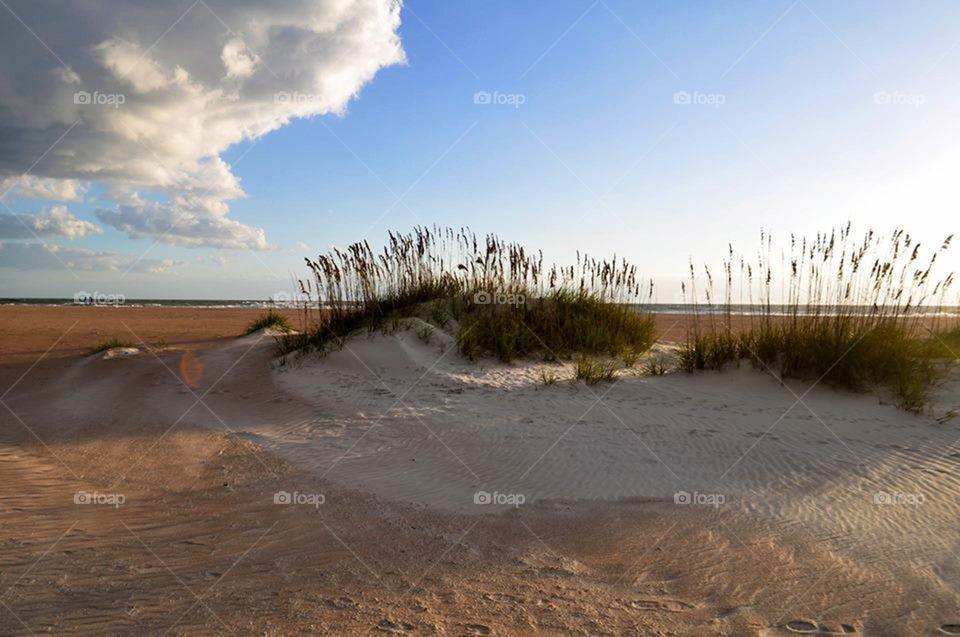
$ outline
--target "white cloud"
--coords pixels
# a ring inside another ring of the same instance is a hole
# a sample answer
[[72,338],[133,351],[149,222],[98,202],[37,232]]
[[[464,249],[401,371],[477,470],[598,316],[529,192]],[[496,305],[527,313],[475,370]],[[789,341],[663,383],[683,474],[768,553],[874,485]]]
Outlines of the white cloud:
[[248,77],[254,72],[257,61],[256,55],[249,51],[244,42],[238,38],[234,38],[225,44],[221,53],[221,58],[227,71],[226,76],[228,78]]
[[66,206],[53,206],[49,210],[36,214],[0,214],[0,238],[15,239],[42,237],[65,237],[69,239],[75,239],[90,234],[102,234],[102,229],[94,224],[77,218],[69,210]]
[[[136,236],[151,236],[176,245],[269,249],[262,230],[229,220],[226,201],[245,195],[237,177],[219,155],[233,144],[263,136],[296,118],[343,112],[351,98],[382,68],[405,61],[399,37],[400,3],[390,0],[273,0],[269,2],[214,0],[196,4],[183,16],[185,5],[147,0],[118,3],[101,0],[47,4],[24,0],[10,0],[11,8],[45,41],[52,42],[66,69],[17,20],[0,20],[0,57],[17,62],[0,66],[0,145],[0,181],[22,174],[75,122],[79,122],[30,172],[66,201],[82,195],[81,184],[103,182],[116,209],[98,213],[101,219]],[[161,203],[130,203],[145,194]],[[21,187],[16,193],[25,196],[40,189]],[[278,93],[310,99],[276,99]],[[170,221],[186,216],[186,222],[170,226]]]
[[24,175],[19,177],[12,177],[0,178],[0,201],[7,196],[54,200],[68,202],[78,202],[82,201],[87,186],[77,179],[62,179],[44,178],[31,175]]
[[150,273],[165,273],[183,264],[183,262],[170,259],[142,259],[126,254],[75,248],[69,248],[51,244],[12,242],[0,242],[0,268],[14,268],[24,270],[57,270],[66,267],[78,271],[118,271],[123,272],[129,269],[133,272]]
[[163,204],[152,202],[132,205],[122,204],[112,209],[97,209],[96,214],[100,221],[125,232],[134,239],[157,237],[170,244],[188,247],[210,246],[225,249],[248,249],[265,250],[270,248],[262,229],[250,227],[227,218],[227,205],[218,199],[176,195],[172,197],[170,203]]

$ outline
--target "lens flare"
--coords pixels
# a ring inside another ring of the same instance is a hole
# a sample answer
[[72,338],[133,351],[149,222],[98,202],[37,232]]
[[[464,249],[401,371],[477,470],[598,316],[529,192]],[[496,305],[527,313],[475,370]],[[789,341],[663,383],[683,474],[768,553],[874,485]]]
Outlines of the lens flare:
[[202,380],[204,367],[202,362],[193,352],[188,350],[182,354],[179,365],[180,376],[185,383],[192,388],[198,387]]

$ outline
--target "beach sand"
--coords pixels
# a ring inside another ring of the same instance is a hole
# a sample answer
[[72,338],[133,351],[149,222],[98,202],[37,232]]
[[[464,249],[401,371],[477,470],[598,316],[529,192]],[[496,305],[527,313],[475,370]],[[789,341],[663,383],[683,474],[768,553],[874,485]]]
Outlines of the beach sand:
[[[427,344],[412,330],[353,338],[340,352],[277,363],[269,334],[240,335],[259,310],[163,308],[50,308],[0,307],[0,498],[0,634],[534,634],[749,635],[836,634],[887,635],[960,634],[957,421],[937,421],[959,402],[960,378],[953,376],[937,391],[929,415],[908,415],[873,393],[838,392],[809,381],[780,383],[767,371],[744,366],[721,373],[644,375],[638,370],[592,387],[569,381],[570,365],[463,360],[449,335],[436,330]],[[682,337],[686,316],[658,315],[659,356],[670,357],[670,341]],[[112,336],[142,345],[139,352],[124,356],[88,355],[85,348]],[[551,386],[539,382],[543,368],[563,379]]]

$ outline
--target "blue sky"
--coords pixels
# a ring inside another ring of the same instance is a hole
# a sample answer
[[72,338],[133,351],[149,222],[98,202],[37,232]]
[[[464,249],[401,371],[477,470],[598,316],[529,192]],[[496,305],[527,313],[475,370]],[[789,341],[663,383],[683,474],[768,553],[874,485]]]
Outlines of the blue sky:
[[[553,261],[571,261],[575,250],[625,256],[658,281],[660,301],[674,301],[689,259],[718,263],[730,243],[749,254],[756,250],[761,226],[781,238],[846,224],[888,232],[899,225],[934,243],[955,230],[960,109],[960,5],[954,2],[663,2],[591,1],[537,3],[412,0],[401,9],[399,33],[407,63],[382,67],[343,112],[295,120],[255,140],[234,144],[220,155],[239,179],[246,197],[229,200],[229,218],[264,231],[270,250],[176,246],[149,236],[137,239],[98,220],[96,212],[108,188],[92,181],[83,202],[68,205],[75,217],[102,226],[103,234],[43,239],[50,244],[178,262],[162,271],[0,268],[4,296],[70,296],[79,289],[155,298],[265,298],[290,287],[291,278],[303,274],[302,257],[362,239],[381,245],[389,229],[408,230],[417,224],[465,225],[543,250]],[[55,200],[6,197],[11,211],[27,215],[57,204]],[[521,104],[476,104],[473,96],[481,90]],[[5,29],[21,28],[10,15],[0,15]],[[35,41],[37,57],[51,54]]]

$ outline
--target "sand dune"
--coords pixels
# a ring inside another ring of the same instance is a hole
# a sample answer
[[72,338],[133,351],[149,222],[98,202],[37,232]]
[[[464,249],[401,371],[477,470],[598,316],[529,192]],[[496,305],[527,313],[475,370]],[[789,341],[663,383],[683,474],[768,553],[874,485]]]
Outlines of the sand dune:
[[[700,375],[624,376],[610,386],[565,382],[543,387],[537,369],[547,366],[566,379],[574,374],[568,365],[470,363],[451,350],[449,337],[427,346],[411,330],[396,334],[355,339],[326,358],[279,368],[275,373],[277,385],[319,408],[327,417],[307,420],[282,431],[259,429],[266,446],[301,463],[313,465],[330,478],[395,499],[467,512],[485,511],[472,500],[477,490],[523,495],[527,501],[632,498],[683,499],[683,494],[734,515],[803,526],[810,534],[856,556],[907,572],[927,570],[936,584],[957,591],[954,574],[960,569],[952,529],[960,511],[960,458],[955,427],[934,420],[958,394],[960,379],[955,376],[941,388],[930,416],[916,416],[880,402],[875,395],[854,395],[799,381],[782,385],[769,373],[748,368]],[[887,549],[907,537],[910,544],[891,554]]]
[[[331,355],[277,364],[268,335],[254,334],[191,352],[176,347],[124,357],[60,357],[35,367],[9,367],[7,386],[26,370],[30,375],[5,398],[0,455],[3,513],[0,539],[5,610],[0,615],[2,634],[231,634],[355,633],[784,635],[789,634],[949,634],[958,617],[957,464],[955,425],[935,420],[957,397],[958,378],[941,387],[931,415],[912,416],[876,399],[803,383],[780,384],[766,373],[748,368],[717,374],[625,375],[614,384],[539,383],[541,367],[569,376],[561,364],[464,361],[441,332],[424,344],[414,330],[355,339]],[[124,494],[120,507],[75,504],[79,491]],[[324,495],[322,506],[280,506],[273,501],[277,492]],[[502,503],[476,504],[481,490]]]

